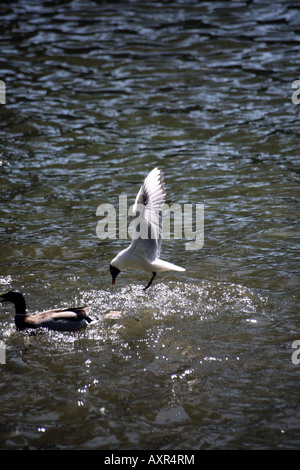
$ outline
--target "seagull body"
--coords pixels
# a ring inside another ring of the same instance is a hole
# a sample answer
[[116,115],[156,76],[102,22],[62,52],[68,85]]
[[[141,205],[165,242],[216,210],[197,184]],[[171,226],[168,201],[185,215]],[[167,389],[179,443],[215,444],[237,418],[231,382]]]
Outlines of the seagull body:
[[154,168],[145,179],[137,195],[133,209],[133,215],[137,216],[136,220],[138,229],[133,235],[133,239],[130,246],[120,252],[110,263],[110,271],[112,275],[112,284],[115,285],[115,279],[119,272],[131,269],[135,270],[139,270],[152,273],[152,277],[145,289],[151,285],[156,273],[170,270],[173,271],[185,271],[185,269],[174,264],[160,259],[160,253],[162,237],[162,210],[166,196],[162,173],[160,169]]

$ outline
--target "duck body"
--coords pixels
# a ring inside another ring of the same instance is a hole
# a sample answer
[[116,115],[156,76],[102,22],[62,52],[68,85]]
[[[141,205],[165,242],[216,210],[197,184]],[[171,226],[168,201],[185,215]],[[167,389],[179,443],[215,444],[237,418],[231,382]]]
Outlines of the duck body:
[[50,330],[59,331],[75,331],[85,326],[92,321],[90,317],[88,317],[89,307],[69,308],[61,308],[44,311],[33,315],[26,313],[26,305],[24,297],[20,292],[15,291],[11,291],[5,294],[0,294],[0,302],[10,302],[14,304],[15,308],[15,323],[18,330],[42,328],[46,328]]
[[87,316],[88,310],[87,306],[80,308],[53,309],[35,314],[27,314],[23,315],[18,313],[15,314],[15,322],[17,329],[22,330],[28,328],[36,329],[41,327],[56,331],[75,331],[84,327],[92,320]]

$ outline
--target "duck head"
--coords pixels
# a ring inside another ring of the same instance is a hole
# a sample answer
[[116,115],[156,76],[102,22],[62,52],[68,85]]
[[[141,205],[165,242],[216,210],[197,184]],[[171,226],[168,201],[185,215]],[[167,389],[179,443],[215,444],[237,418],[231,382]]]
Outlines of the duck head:
[[23,296],[20,292],[16,291],[8,291],[10,292],[0,294],[0,302],[2,303],[6,302],[10,302],[14,304],[16,309],[16,312],[20,314],[24,314],[25,316],[26,306],[25,301]]

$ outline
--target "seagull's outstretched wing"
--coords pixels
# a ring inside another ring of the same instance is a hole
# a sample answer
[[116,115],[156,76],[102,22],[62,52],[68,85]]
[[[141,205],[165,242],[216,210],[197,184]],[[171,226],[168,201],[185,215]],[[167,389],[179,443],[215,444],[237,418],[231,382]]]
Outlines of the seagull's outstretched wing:
[[137,224],[136,228],[139,229],[133,235],[131,247],[140,252],[151,262],[159,257],[162,237],[162,210],[165,200],[166,194],[164,184],[162,171],[158,168],[154,168],[145,179],[137,195],[133,209],[133,215],[137,216],[136,220]]

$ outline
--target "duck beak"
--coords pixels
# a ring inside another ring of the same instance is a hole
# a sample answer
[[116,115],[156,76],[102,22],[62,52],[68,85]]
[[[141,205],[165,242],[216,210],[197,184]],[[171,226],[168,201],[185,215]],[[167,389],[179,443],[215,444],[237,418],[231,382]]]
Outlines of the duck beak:
[[5,301],[4,294],[0,294],[0,302],[4,302]]
[[112,286],[115,286],[115,278],[112,278]]

